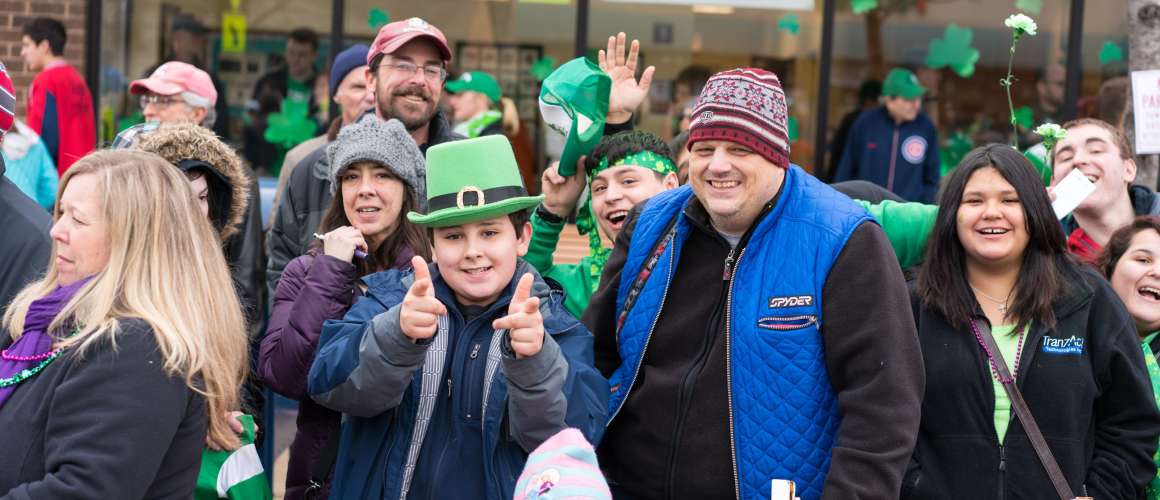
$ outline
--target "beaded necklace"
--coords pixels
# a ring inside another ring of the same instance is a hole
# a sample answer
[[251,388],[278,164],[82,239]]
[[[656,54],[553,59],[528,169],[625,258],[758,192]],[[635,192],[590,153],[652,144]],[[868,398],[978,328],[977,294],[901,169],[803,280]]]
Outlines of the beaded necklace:
[[47,352],[29,356],[22,356],[10,354],[8,348],[0,352],[0,358],[11,361],[41,361],[37,365],[23,370],[10,377],[4,378],[0,378],[0,388],[14,386],[23,382],[40,372],[59,356],[61,349],[56,348]]
[[982,337],[975,320],[971,320],[970,325],[972,332],[983,349],[988,358],[991,371],[996,380],[1004,384],[1013,382],[1018,373],[1025,335],[1029,327],[1025,327],[1020,330],[1017,345],[1013,369],[1010,371],[1011,375],[1011,379],[1005,381],[1000,375],[993,354]]

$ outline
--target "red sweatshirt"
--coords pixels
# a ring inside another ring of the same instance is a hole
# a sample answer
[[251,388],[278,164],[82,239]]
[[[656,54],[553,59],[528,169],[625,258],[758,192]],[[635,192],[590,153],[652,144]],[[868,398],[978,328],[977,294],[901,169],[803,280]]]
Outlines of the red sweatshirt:
[[27,124],[42,137],[57,167],[58,174],[62,175],[77,160],[96,148],[96,124],[90,92],[85,82],[76,70],[63,61],[57,61],[48,65],[32,82],[28,96],[27,111]]

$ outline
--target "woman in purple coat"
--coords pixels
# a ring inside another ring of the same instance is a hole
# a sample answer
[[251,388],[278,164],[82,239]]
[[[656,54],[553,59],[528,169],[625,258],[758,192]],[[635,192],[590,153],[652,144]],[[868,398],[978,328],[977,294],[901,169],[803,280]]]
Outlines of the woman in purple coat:
[[430,246],[425,231],[406,220],[405,213],[419,208],[419,200],[426,200],[424,157],[399,120],[384,121],[369,114],[356,123],[343,128],[335,141],[328,146],[332,201],[320,224],[318,242],[286,266],[276,290],[267,333],[262,341],[258,368],[261,381],[280,394],[300,401],[296,435],[291,446],[285,499],[326,498],[338,440],[341,414],[315,404],[306,393],[306,378],[318,345],[324,321],[341,319],[364,289],[358,277],[391,268],[408,268],[411,257],[418,254],[430,261]]

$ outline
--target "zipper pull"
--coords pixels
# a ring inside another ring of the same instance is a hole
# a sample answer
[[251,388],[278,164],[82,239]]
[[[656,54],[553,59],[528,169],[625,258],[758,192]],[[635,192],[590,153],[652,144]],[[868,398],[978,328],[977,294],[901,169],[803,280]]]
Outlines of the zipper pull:
[[999,447],[1000,456],[1000,460],[998,470],[1001,472],[1005,471],[1006,467],[1006,449],[1002,444]]
[[469,358],[472,359],[476,359],[478,355],[481,345],[480,343],[475,343],[470,353]]
[[729,281],[731,278],[733,269],[732,268],[734,261],[735,257],[734,255],[735,249],[731,249],[726,259],[725,260],[723,274],[723,281]]
[[450,377],[447,380],[448,394],[448,398],[449,400],[452,396],[452,387],[453,385],[452,380]]

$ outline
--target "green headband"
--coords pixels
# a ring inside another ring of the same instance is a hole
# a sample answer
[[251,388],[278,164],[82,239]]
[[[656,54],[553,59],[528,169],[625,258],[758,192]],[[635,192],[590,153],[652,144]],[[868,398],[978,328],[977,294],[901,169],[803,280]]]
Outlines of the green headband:
[[664,175],[677,173],[678,169],[674,162],[666,156],[661,155],[649,150],[643,150],[625,156],[610,164],[607,157],[602,158],[596,168],[587,173],[589,183],[601,172],[609,168],[626,165],[633,165],[648,169]]
[[[669,158],[649,150],[644,150],[625,156],[610,164],[607,157],[602,158],[597,166],[586,174],[589,186],[598,174],[612,167],[631,165],[647,169],[663,175],[676,174],[678,169],[675,163]],[[602,246],[597,223],[591,207],[592,201],[591,188],[589,188],[588,196],[577,214],[577,229],[580,234],[587,234],[589,239],[589,253],[593,258],[593,263],[589,271],[598,280],[608,255],[609,250]]]

